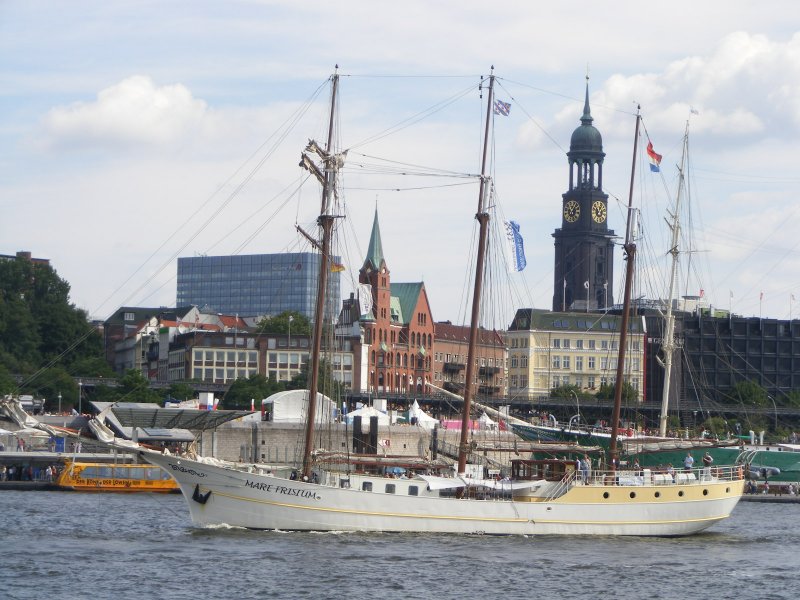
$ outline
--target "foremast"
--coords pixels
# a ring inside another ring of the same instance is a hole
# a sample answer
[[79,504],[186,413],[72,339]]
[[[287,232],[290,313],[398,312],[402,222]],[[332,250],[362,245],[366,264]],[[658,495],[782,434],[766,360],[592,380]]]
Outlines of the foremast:
[[335,216],[331,214],[331,198],[335,187],[338,168],[338,157],[333,154],[333,145],[335,114],[338,89],[339,75],[336,71],[332,77],[330,113],[327,142],[324,152],[311,140],[305,151],[315,151],[324,161],[324,172],[318,171],[304,152],[300,165],[312,172],[322,184],[321,207],[317,223],[321,231],[319,272],[312,340],[308,398],[302,471],[303,478],[311,478],[312,455],[314,443],[317,397],[319,382],[319,370],[328,278],[330,267],[331,235]]
[[469,426],[471,406],[473,395],[473,382],[476,366],[476,351],[479,323],[484,268],[490,216],[487,210],[486,199],[489,188],[489,178],[486,173],[489,136],[493,104],[493,90],[495,78],[492,65],[489,81],[486,115],[478,204],[478,209],[475,217],[479,224],[479,235],[473,293],[469,340],[466,368],[466,377],[458,458],[458,475],[465,475],[467,458],[469,451]]
[[635,131],[627,216],[626,233],[623,249],[627,263],[626,269],[623,306],[621,319],[619,343],[619,350],[616,375],[610,446],[611,469],[616,470],[618,454],[617,443],[623,386],[624,364],[627,345],[627,336],[631,298],[632,283],[634,272],[636,246],[633,236],[632,226],[633,218],[633,195],[639,131],[641,118],[637,107]]
[[687,120],[683,144],[683,148],[679,173],[679,178],[674,211],[670,227],[672,234],[670,253],[672,257],[669,285],[668,303],[665,318],[665,329],[662,347],[664,355],[663,365],[664,369],[664,380],[661,409],[659,420],[659,435],[665,438],[667,429],[670,385],[673,356],[675,347],[674,336],[675,319],[673,312],[674,290],[677,274],[679,251],[680,221],[680,208],[681,196],[684,184],[684,169],[688,145],[688,134],[689,124]]

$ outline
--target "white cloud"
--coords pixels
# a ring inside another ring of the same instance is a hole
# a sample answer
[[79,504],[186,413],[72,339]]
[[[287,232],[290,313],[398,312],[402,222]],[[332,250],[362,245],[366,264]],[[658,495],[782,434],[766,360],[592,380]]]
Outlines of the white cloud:
[[56,107],[49,111],[42,121],[48,146],[84,146],[133,145],[158,146],[174,142],[199,127],[208,110],[205,102],[194,98],[189,90],[181,84],[166,85],[159,87],[147,76],[135,75],[99,92],[93,102],[77,102],[65,107]]

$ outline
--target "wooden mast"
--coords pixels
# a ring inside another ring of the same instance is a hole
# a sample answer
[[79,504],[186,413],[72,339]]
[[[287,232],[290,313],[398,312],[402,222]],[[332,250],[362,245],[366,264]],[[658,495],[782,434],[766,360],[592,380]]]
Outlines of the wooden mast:
[[631,300],[631,293],[635,259],[636,245],[633,239],[632,229],[633,211],[632,204],[640,120],[639,107],[637,106],[636,120],[629,198],[624,251],[627,262],[626,269],[622,315],[619,340],[619,350],[616,375],[614,401],[610,447],[611,469],[615,471],[618,457],[617,440],[618,435],[624,372],[624,362],[626,350],[628,325]]
[[309,377],[308,406],[306,420],[302,474],[303,478],[310,478],[311,474],[316,412],[321,346],[325,313],[327,284],[330,267],[331,232],[335,217],[330,214],[330,200],[336,181],[336,157],[332,155],[335,115],[339,76],[336,71],[332,77],[330,116],[325,155],[322,157],[325,165],[320,214],[316,222],[323,232],[320,247],[320,259],[314,323],[312,337],[311,360]]
[[479,238],[474,285],[466,370],[466,378],[458,459],[458,475],[465,474],[468,451],[469,425],[471,405],[473,394],[473,380],[476,367],[476,350],[481,301],[482,286],[488,233],[489,215],[486,208],[486,197],[489,186],[486,171],[488,142],[493,103],[494,68],[492,65],[489,82],[486,119],[480,182],[478,210],[475,217],[479,223]]

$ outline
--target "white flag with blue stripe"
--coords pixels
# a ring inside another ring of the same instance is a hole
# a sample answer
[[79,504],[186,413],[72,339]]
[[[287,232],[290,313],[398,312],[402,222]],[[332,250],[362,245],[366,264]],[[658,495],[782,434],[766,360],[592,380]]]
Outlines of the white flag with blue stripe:
[[523,239],[520,233],[520,225],[514,221],[506,221],[505,224],[507,241],[509,254],[509,258],[511,269],[515,271],[522,271],[525,267],[527,263],[525,257]]

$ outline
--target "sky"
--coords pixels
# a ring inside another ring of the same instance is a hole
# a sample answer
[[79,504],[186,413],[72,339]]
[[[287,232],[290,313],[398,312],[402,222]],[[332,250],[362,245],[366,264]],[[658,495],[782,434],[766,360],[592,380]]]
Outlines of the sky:
[[[394,281],[425,281],[434,319],[464,322],[478,186],[486,95],[478,86],[494,65],[497,97],[512,104],[508,117],[493,117],[490,171],[499,218],[520,223],[528,267],[512,276],[511,307],[551,308],[553,294],[553,231],[561,225],[561,196],[568,187],[567,149],[582,112],[587,72],[593,121],[603,137],[610,226],[622,238],[630,184],[636,106],[640,106],[643,128],[637,156],[649,139],[663,158],[659,175],[637,160],[633,202],[640,211],[638,237],[642,275],[637,295],[665,296],[669,234],[665,221],[677,195],[677,166],[688,121],[689,145],[682,213],[683,249],[677,294],[702,295],[709,305],[747,316],[800,317],[800,273],[800,173],[796,165],[800,124],[800,14],[791,0],[760,4],[737,0],[646,4],[624,1],[588,5],[510,0],[494,7],[478,1],[196,1],[190,2],[1,0],[0,9],[0,255],[25,250],[46,259],[71,286],[71,301],[103,320],[120,306],[175,306],[177,257],[302,250],[294,224],[311,231],[319,205],[319,187],[297,165],[307,139],[325,140],[329,94],[326,84],[337,64],[341,76],[336,149],[349,150],[342,173],[343,221],[352,241],[338,248],[347,262],[342,291],[347,294],[367,249],[374,210],[378,209],[384,253]],[[623,272],[621,250],[617,251],[615,275]]]

